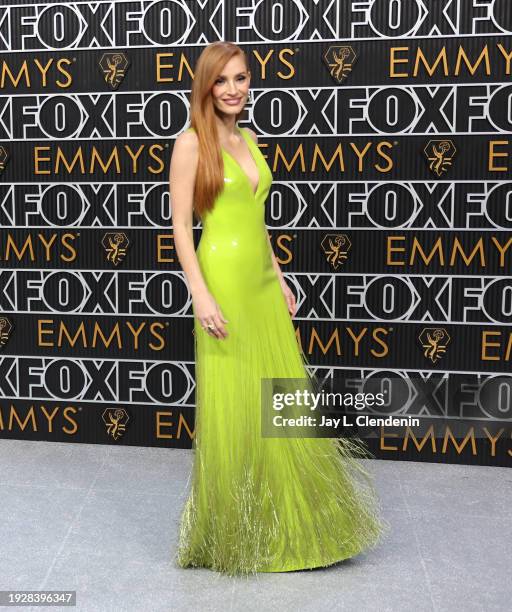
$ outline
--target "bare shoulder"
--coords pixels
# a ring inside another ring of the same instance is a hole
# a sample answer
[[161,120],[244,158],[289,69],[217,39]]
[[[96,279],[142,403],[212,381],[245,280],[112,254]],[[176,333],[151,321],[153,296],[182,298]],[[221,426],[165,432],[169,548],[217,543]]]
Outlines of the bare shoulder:
[[197,135],[194,130],[188,130],[183,132],[175,139],[174,148],[178,148],[180,153],[184,153],[188,152],[193,153],[197,151],[198,145],[198,140]]
[[171,158],[171,172],[178,176],[183,174],[194,173],[198,163],[198,138],[194,130],[188,130],[178,135],[174,142]]
[[258,142],[258,137],[256,133],[251,129],[247,127],[245,128],[250,135],[253,140],[257,145]]

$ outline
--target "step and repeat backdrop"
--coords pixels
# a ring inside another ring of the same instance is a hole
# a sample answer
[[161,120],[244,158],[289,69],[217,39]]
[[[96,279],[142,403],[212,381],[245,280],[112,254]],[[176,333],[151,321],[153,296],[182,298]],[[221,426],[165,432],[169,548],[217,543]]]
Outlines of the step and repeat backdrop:
[[[418,388],[395,412],[401,416],[431,415],[435,427],[420,439],[409,428],[383,427],[370,447],[378,458],[512,466],[512,3],[508,0],[324,0],[127,1],[89,2],[3,2],[0,11],[1,88],[0,103],[0,437],[7,438],[189,448],[193,440],[195,399],[192,302],[174,248],[168,178],[170,157],[176,136],[188,127],[190,91],[195,63],[204,45],[219,39],[237,42],[248,54],[252,75],[252,98],[240,123],[253,128],[275,179],[267,203],[267,225],[276,256],[299,301],[294,327],[313,374],[328,378],[345,369],[363,377],[391,373]],[[196,245],[202,228],[194,229]]]

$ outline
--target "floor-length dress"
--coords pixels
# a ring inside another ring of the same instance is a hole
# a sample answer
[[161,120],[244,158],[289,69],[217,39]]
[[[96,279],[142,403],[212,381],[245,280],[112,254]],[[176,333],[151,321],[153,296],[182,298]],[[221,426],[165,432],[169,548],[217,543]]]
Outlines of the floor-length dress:
[[181,513],[176,561],[178,567],[205,567],[231,575],[296,570],[330,565],[376,545],[390,526],[380,516],[380,509],[371,474],[361,465],[360,458],[371,455],[350,439],[318,438],[277,438],[261,437],[261,378],[311,378],[306,368],[309,364],[297,341],[292,321],[272,261],[265,222],[265,203],[272,181],[272,174],[259,148],[246,130],[238,127],[258,168],[259,182],[255,193],[246,174],[236,160],[223,149],[225,188],[216,200],[214,209],[202,219],[203,229],[197,252],[200,267],[209,290],[219,304],[226,319],[227,339],[210,337],[195,317],[196,395],[195,435],[193,442],[194,460],[190,493]]

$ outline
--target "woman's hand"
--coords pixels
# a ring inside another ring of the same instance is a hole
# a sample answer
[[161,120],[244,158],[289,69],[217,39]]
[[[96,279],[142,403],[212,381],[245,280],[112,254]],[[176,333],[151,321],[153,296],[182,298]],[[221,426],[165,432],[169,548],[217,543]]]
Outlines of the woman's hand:
[[202,328],[211,336],[220,339],[225,339],[228,334],[223,324],[228,322],[224,317],[219,306],[211,294],[207,290],[192,296],[194,314],[200,322]]
[[296,302],[295,297],[293,292],[285,281],[281,279],[280,283],[291,317],[295,316],[296,308]]

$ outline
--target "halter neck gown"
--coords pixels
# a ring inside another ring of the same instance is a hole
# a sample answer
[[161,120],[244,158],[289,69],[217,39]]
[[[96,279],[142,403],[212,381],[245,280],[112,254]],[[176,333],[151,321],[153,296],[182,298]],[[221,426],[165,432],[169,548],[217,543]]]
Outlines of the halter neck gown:
[[259,172],[259,182],[255,192],[246,174],[236,160],[223,149],[224,189],[216,199],[214,209],[202,219],[203,230],[196,254],[206,283],[228,321],[226,339],[219,340],[208,335],[194,318],[196,394],[195,433],[192,446],[194,454],[191,487],[180,518],[179,541],[175,558],[178,567],[205,567],[230,575],[297,570],[329,565],[374,546],[388,528],[387,522],[382,518],[371,474],[361,465],[359,458],[372,455],[352,440],[329,438],[271,438],[262,436],[261,378],[304,379],[312,390],[314,380],[306,368],[307,360],[298,343],[292,321],[272,261],[265,222],[265,205],[272,181],[272,173],[257,145],[246,130],[241,129],[242,134]]

